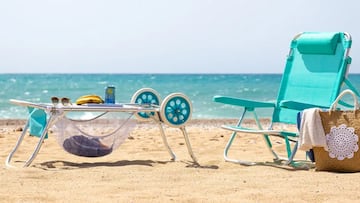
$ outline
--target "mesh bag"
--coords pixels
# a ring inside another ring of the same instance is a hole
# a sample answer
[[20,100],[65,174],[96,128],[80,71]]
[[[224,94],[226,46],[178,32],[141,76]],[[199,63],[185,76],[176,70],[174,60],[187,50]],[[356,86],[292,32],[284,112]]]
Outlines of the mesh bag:
[[79,120],[71,119],[65,116],[60,118],[55,124],[53,129],[59,145],[63,147],[65,151],[78,156],[91,157],[100,157],[109,154],[116,149],[128,138],[129,134],[136,124],[134,119],[131,119],[131,114],[126,118],[102,118],[102,115],[101,115],[91,119]]

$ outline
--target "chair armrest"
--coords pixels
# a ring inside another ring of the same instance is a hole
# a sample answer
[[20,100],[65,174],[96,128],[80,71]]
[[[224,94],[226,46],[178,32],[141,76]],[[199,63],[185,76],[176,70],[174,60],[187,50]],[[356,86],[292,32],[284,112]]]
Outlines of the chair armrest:
[[331,107],[327,106],[322,106],[311,104],[299,102],[293,101],[281,101],[280,103],[280,107],[285,108],[297,110],[301,111],[305,109],[312,108],[317,108],[328,109]]
[[271,102],[267,102],[255,101],[243,99],[233,97],[223,96],[214,96],[213,99],[214,102],[216,102],[233,105],[246,107],[249,108],[268,108],[275,107],[275,103]]

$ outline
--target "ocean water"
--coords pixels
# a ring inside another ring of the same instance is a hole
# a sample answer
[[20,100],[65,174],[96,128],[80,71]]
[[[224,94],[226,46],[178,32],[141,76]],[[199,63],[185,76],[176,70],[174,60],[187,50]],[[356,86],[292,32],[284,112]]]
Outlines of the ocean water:
[[[0,119],[25,119],[27,116],[27,109],[10,103],[9,99],[16,99],[42,103],[49,103],[52,96],[63,97],[69,97],[74,103],[78,97],[88,94],[96,94],[104,97],[104,88],[108,85],[114,85],[116,88],[115,98],[117,103],[126,103],[130,102],[132,96],[138,89],[146,87],[155,89],[160,95],[162,99],[171,93],[180,92],[188,96],[192,102],[193,108],[193,118],[235,118],[239,117],[241,110],[237,107],[216,103],[212,101],[213,95],[225,95],[264,101],[274,101],[277,95],[278,87],[281,80],[281,74],[0,74]],[[350,74],[349,78],[356,87],[360,89],[360,74]],[[263,110],[258,113],[262,116],[270,117],[271,111]]]

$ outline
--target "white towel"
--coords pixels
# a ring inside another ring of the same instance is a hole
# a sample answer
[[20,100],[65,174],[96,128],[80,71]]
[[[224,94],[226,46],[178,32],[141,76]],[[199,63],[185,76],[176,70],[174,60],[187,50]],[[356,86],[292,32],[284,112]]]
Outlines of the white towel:
[[325,133],[322,125],[321,118],[319,114],[320,109],[318,108],[311,108],[303,111],[301,119],[301,121],[299,139],[299,149],[306,151],[310,150],[314,147],[323,147],[327,152],[328,148],[327,147]]

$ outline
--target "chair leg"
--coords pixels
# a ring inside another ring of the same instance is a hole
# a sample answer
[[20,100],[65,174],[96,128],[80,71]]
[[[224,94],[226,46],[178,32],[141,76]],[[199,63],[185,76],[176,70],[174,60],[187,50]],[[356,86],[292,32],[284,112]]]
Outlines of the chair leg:
[[293,149],[290,154],[289,157],[289,158],[286,162],[285,164],[287,165],[291,165],[293,161],[297,151],[298,147],[298,142],[296,142]]
[[256,163],[254,162],[252,162],[241,160],[232,159],[228,157],[228,152],[237,134],[238,133],[234,132],[233,133],[226,146],[224,150],[224,156],[223,154],[225,161],[239,164],[249,166],[256,165]]
[[[55,116],[56,117],[58,116],[50,115],[49,119],[46,125],[45,126],[43,131],[39,139],[38,143],[35,148],[34,151],[29,158],[25,163],[23,166],[24,167],[28,167],[36,157],[40,149],[48,131],[48,128],[52,125],[55,120]],[[18,140],[13,150],[11,151],[6,160],[6,166],[12,167],[10,163],[13,156],[21,144],[29,126],[29,119],[26,124],[22,133],[18,139]]]
[[180,129],[182,132],[187,146],[188,152],[191,157],[195,163],[198,163],[197,159],[194,154],[189,140],[188,135],[185,129],[185,127],[180,127]]
[[[255,162],[251,162],[242,160],[232,159],[228,157],[228,152],[237,134],[238,133],[234,131],[231,136],[224,150],[224,152],[223,156],[225,160],[225,161],[239,164],[249,166],[255,165],[256,164]],[[240,117],[239,121],[237,122],[236,126],[241,126],[243,119],[248,111],[249,110],[245,108],[241,116]]]
[[158,124],[162,139],[165,146],[167,150],[171,157],[171,160],[174,161],[176,160],[176,156],[174,152],[172,150],[169,145],[166,137],[165,134],[163,127],[161,123],[162,122],[157,122]]
[[50,117],[43,131],[36,147],[35,147],[34,151],[30,157],[26,162],[24,165],[24,167],[28,167],[36,157],[38,153],[39,152],[44,140],[49,128],[53,123],[55,119],[56,116],[50,115]]
[[11,151],[7,157],[6,162],[5,160],[5,165],[8,167],[12,167],[12,165],[10,163],[13,156],[21,144],[26,133],[28,128],[29,128],[29,120],[27,120],[27,121],[22,132],[17,141],[15,146],[12,151]]
[[[286,163],[291,163],[293,157],[296,152],[296,150],[291,150],[290,143],[287,137],[285,135],[286,148],[287,154],[287,158],[283,158],[278,155],[274,150],[272,147],[272,144],[270,139],[270,135],[264,134],[263,133],[263,137],[267,147],[273,156],[275,161],[286,161]],[[249,166],[258,164],[255,162],[253,162],[229,158],[228,153],[229,150],[237,134],[238,133],[234,131],[231,136],[224,150],[224,157],[225,161],[236,163],[243,165]],[[259,130],[263,130],[262,124],[261,124],[255,111],[245,109],[245,110],[241,116],[237,124],[237,126],[241,126],[243,119],[248,111],[252,112],[255,120],[255,122]]]
[[[279,157],[276,152],[272,149],[272,145],[271,141],[269,137],[269,135],[263,134],[263,137],[267,146],[269,150],[273,155],[274,156],[274,160],[279,160]],[[255,111],[252,111],[255,119],[256,124],[260,130],[263,130],[263,128],[259,119],[258,118],[258,117]]]

